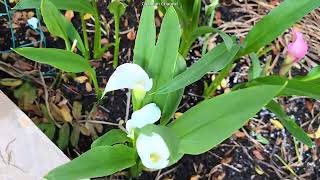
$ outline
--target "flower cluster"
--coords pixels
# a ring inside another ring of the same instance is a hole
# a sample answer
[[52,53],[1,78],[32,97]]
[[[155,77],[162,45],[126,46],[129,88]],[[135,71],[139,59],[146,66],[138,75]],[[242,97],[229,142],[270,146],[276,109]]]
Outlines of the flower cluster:
[[[155,103],[151,103],[146,105],[132,114],[131,119],[127,121],[126,125],[126,129],[129,137],[135,142],[136,149],[139,156],[143,165],[147,168],[151,170],[155,170],[165,168],[169,163],[170,152],[168,147],[164,139],[158,134],[153,132],[151,135],[146,135],[142,133],[137,133],[136,129],[140,129],[149,124],[152,124],[158,121],[161,117],[161,110]],[[124,88],[131,89],[135,95],[138,99],[142,100],[148,91],[150,91],[152,88],[153,81],[143,69],[139,65],[127,63],[126,64],[120,65],[111,76],[105,88],[104,95],[108,92]]]

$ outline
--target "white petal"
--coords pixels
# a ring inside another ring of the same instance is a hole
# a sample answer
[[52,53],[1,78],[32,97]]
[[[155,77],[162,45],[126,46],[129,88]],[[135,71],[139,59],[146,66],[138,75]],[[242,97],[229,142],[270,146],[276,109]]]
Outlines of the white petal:
[[[137,151],[140,158],[144,166],[152,170],[156,170],[164,168],[168,166],[169,162],[170,153],[168,148],[165,142],[159,134],[154,133],[153,132],[151,136],[147,136],[143,134],[140,134],[137,139],[136,144]],[[156,154],[159,158],[155,161],[151,159],[152,154]]]
[[146,91],[146,92],[151,90],[152,86],[152,79],[150,79],[148,75],[140,66],[136,64],[126,63],[127,64],[120,65],[111,76],[105,88],[105,93],[108,92],[120,89],[128,88],[129,89],[138,89]]
[[126,128],[129,134],[132,132],[132,129],[137,128],[141,128],[149,124],[152,124],[156,122],[160,119],[161,115],[161,111],[159,107],[154,103],[149,103],[151,104],[146,105],[142,108],[141,109],[134,112],[133,113],[130,120],[128,120],[126,124]]
[[29,19],[28,18],[27,22],[30,27],[34,29],[37,29],[39,20],[37,18],[33,17]]

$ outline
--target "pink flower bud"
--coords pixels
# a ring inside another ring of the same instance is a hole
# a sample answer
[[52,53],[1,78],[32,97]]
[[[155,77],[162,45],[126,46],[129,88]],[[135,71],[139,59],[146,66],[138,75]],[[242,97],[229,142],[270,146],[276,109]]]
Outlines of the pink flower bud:
[[292,59],[293,57],[294,62],[300,61],[303,57],[304,58],[308,51],[308,45],[304,38],[302,33],[294,29],[292,32],[293,36],[293,42],[288,45],[288,54]]

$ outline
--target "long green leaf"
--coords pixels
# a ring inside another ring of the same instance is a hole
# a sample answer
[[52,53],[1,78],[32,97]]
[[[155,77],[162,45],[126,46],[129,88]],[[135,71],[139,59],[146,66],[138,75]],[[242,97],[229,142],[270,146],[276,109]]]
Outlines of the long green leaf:
[[260,77],[262,70],[260,63],[260,61],[257,55],[258,54],[252,53],[250,54],[251,64],[251,65],[249,69],[248,76],[249,81],[257,78]]
[[42,0],[41,7],[41,11],[43,18],[44,21],[47,27],[51,34],[59,37],[65,40],[66,41],[68,41],[68,36],[65,27],[66,24],[64,18],[54,4],[49,0]]
[[[148,64],[149,59],[151,59],[152,54],[155,47],[156,37],[156,29],[154,19],[154,7],[152,6],[144,6],[141,14],[141,18],[139,24],[134,50],[134,56],[133,61],[134,63],[140,65],[144,69],[148,66],[147,62]],[[146,3],[153,3],[153,0],[147,0]]]
[[312,141],[302,128],[297,125],[294,120],[289,118],[287,114],[285,113],[280,104],[276,103],[275,101],[271,101],[267,106],[267,108],[277,115],[280,120],[282,123],[291,134],[299,140],[310,147],[312,147],[313,143]]
[[135,150],[131,148],[124,145],[116,145],[114,146],[100,146],[92,149],[83,154],[72,161],[56,168],[48,173],[49,174],[45,177],[49,180],[77,180],[87,178],[106,176],[125,169],[135,165],[135,161],[136,155]]
[[263,86],[258,86],[236,91],[216,97],[210,100],[206,100],[190,109],[181,117],[170,126],[177,135],[180,140],[180,145],[179,152],[187,154],[200,154],[209,150],[217,145],[230,136],[237,130],[243,126],[248,119],[254,116],[260,109],[266,105],[282,90],[284,86],[277,86],[265,85]]
[[117,144],[126,143],[124,142],[129,142],[131,141],[129,137],[127,137],[127,133],[119,129],[113,129],[109,131],[102,136],[97,139],[91,144],[91,148],[94,148],[100,146],[104,146],[108,145],[111,146]]
[[[173,7],[169,7],[167,11],[162,23],[160,32],[159,37],[151,58],[148,62],[148,66],[146,70],[152,79],[153,77],[153,86],[152,91],[153,93],[156,89],[174,78],[174,76],[178,73],[177,70],[178,52],[180,41],[180,33],[179,20],[177,15]],[[168,117],[172,111],[171,106],[169,108],[165,108],[168,104],[168,99],[171,98],[175,99],[178,101],[180,101],[182,95],[180,90],[175,94],[161,94],[163,95],[155,94],[147,95],[143,103],[146,104],[153,102],[157,104],[161,109],[163,114],[164,114]],[[170,113],[166,112],[167,109]]]
[[174,79],[161,86],[156,92],[158,94],[162,94],[171,92],[185,87],[200,79],[208,72],[211,71],[216,72],[222,69],[232,62],[239,49],[239,45],[234,45],[229,52],[224,44],[221,44],[209,52],[200,59],[188,69],[174,78]]
[[[78,12],[89,13],[93,14],[94,12],[93,8],[89,1],[87,0],[54,0],[52,1],[57,8],[63,10],[73,10]],[[20,0],[19,2],[13,9],[19,10],[26,9],[38,9],[40,8],[41,0]]]
[[294,79],[287,79],[282,77],[276,76],[268,76],[270,77],[265,77],[256,79],[251,82],[248,83],[247,86],[252,86],[265,84],[270,85],[278,85],[282,84],[287,81],[288,83],[286,87],[279,95],[280,96],[290,96],[294,95],[301,96],[307,96],[316,99],[320,99],[320,85],[311,82],[298,80]]
[[26,48],[21,48],[13,49],[15,52],[27,58],[37,62],[50,65],[67,72],[73,72],[75,73],[87,71],[91,69],[91,68],[88,62],[82,57],[69,51],[59,49],[49,48],[38,48],[24,47]]
[[190,43],[193,43],[199,36],[204,35],[210,33],[218,33],[224,41],[227,48],[229,50],[231,49],[233,45],[233,41],[231,37],[229,36],[224,32],[220,30],[207,26],[200,26],[202,27],[197,27],[192,33],[190,39]]
[[256,51],[270,43],[287,29],[302,18],[304,16],[313,10],[320,6],[320,0],[286,0],[277,7],[278,8],[273,9],[270,13],[262,18],[262,20],[257,23],[252,29],[247,36],[244,42],[245,47],[241,52],[240,50],[240,55],[245,55]]

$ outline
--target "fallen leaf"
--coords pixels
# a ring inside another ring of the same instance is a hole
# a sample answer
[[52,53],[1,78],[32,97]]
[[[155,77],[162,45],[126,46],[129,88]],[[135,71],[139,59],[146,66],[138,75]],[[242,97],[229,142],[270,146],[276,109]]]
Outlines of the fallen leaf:
[[87,81],[85,85],[86,89],[87,92],[92,92],[92,87],[90,83],[88,82]]
[[261,151],[255,150],[254,149],[253,153],[255,157],[259,160],[265,160],[265,158],[263,156],[260,152]]
[[133,41],[135,40],[136,36],[135,32],[132,30],[133,31],[129,31],[127,35],[128,40]]
[[242,138],[246,136],[244,132],[238,131],[234,133],[234,136],[238,138]]
[[29,83],[24,83],[23,85],[18,88],[19,89],[14,90],[14,95],[18,100],[18,104],[21,108],[26,110],[27,109],[33,104],[37,97],[36,89],[37,88]]
[[64,123],[62,127],[60,128],[59,132],[59,136],[57,142],[58,147],[63,150],[64,149],[68,146],[69,142],[70,132],[70,128],[68,123]]
[[76,77],[74,80],[79,83],[81,84],[87,81],[88,79],[88,77],[86,76],[78,76],[80,77]]
[[80,126],[77,124],[75,124],[72,129],[72,131],[70,137],[70,142],[73,147],[77,147],[78,143],[79,143],[80,131]]
[[271,122],[275,127],[275,128],[280,129],[284,129],[284,127],[281,123],[281,122],[277,120],[272,119],[270,120]]
[[256,166],[255,169],[255,171],[258,173],[256,174],[263,175],[264,173],[264,172],[260,166]]
[[228,164],[234,159],[231,157],[226,157],[221,160],[221,164]]
[[84,16],[84,20],[89,20],[90,19],[92,15],[88,13],[87,12]]
[[71,22],[71,20],[72,20],[74,16],[74,12],[72,10],[68,10],[65,12],[65,16],[68,21]]
[[61,116],[62,116],[65,122],[72,122],[73,118],[71,115],[69,108],[65,105],[63,105],[60,109]]
[[319,139],[320,137],[320,125],[316,132],[309,134],[308,135],[309,137],[315,139]]
[[80,102],[76,101],[73,102],[72,113],[73,117],[77,120],[80,120],[81,119],[82,111],[82,104]]
[[195,175],[191,177],[190,180],[199,180],[200,176],[199,175]]
[[23,82],[22,80],[13,78],[4,78],[0,80],[0,85],[11,87],[15,87],[20,86]]
[[174,115],[175,120],[176,119],[180,118],[180,117],[184,114],[180,112],[176,112]]

